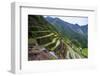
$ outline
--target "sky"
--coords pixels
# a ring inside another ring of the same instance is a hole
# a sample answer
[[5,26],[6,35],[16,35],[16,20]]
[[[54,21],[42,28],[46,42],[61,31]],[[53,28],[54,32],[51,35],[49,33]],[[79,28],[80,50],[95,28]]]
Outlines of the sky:
[[[88,17],[61,17],[55,16],[51,16],[49,17],[55,18],[56,18],[56,17],[61,19],[67,22],[74,24],[79,24],[81,26],[88,24]],[[47,17],[46,15],[45,17]]]

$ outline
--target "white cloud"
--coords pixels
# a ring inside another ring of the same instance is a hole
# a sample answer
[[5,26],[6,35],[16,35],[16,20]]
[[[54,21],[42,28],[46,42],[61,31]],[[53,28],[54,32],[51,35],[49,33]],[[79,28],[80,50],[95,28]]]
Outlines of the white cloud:
[[74,24],[84,25],[88,24],[88,18],[86,17],[57,17],[67,22]]
[[[79,24],[80,26],[88,24],[88,17],[69,17],[65,16],[67,17],[54,16],[50,16],[50,17],[55,18],[56,18],[56,17],[61,19],[67,22],[74,24]],[[43,16],[46,17],[48,16]]]

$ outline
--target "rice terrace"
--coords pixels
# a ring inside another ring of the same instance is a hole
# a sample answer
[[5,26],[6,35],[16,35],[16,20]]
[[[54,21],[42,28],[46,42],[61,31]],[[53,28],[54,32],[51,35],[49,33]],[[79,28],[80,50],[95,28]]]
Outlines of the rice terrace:
[[37,60],[50,60],[67,59],[79,59],[88,58],[88,17],[74,17],[52,16],[35,15],[28,15],[28,61]]

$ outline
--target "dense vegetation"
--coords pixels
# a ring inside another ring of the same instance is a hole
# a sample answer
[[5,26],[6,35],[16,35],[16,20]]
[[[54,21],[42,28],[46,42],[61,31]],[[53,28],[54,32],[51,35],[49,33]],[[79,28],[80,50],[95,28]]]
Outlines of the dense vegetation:
[[[55,23],[55,20],[51,19],[51,20],[48,18],[44,18],[43,16],[29,15],[28,18],[28,49],[29,51],[31,47],[32,52],[33,51],[35,50],[32,50],[33,47],[34,49],[34,46],[37,46],[45,48],[48,52],[53,52],[56,56],[56,58],[52,57],[50,58],[53,59],[70,59],[83,58],[87,58],[88,56],[88,52],[87,47],[88,49],[87,40],[87,36],[86,31],[85,34],[81,34],[78,30],[78,32],[68,27],[64,27],[66,26],[62,24],[64,23],[65,24],[64,22],[59,22],[59,19],[57,23],[57,18]],[[83,28],[81,26],[81,30],[82,29],[85,31],[85,29],[84,28],[86,27]],[[68,23],[65,25],[69,25]],[[70,26],[72,26],[71,23]],[[76,25],[77,27],[77,24]]]

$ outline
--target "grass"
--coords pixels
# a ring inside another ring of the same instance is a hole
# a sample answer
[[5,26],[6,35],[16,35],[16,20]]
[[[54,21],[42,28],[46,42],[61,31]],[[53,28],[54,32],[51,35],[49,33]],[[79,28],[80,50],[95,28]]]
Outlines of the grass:
[[88,48],[84,48],[83,50],[82,48],[82,54],[88,57]]

